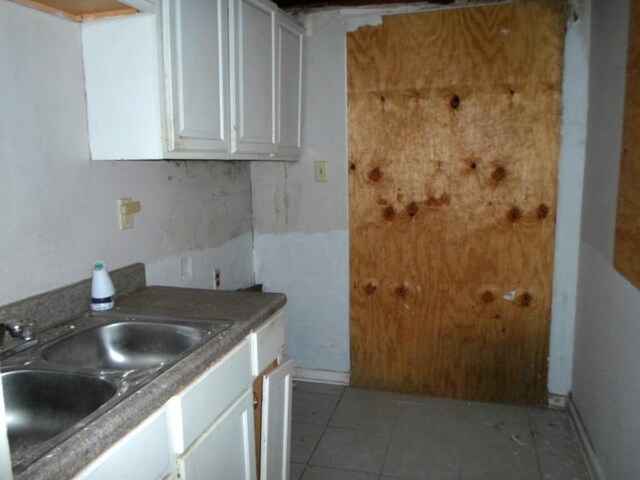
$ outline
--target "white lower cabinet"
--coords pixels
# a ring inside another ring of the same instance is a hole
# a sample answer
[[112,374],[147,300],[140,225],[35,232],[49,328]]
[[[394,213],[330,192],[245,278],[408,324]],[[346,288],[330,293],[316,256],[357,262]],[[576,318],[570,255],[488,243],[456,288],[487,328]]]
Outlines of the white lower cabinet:
[[174,457],[170,447],[167,414],[167,407],[163,408],[152,415],[131,431],[78,474],[76,479],[105,480],[139,480],[143,479],[156,480],[166,480],[175,478]]
[[[280,362],[284,346],[284,313],[279,311],[164,405],[80,472],[76,478],[87,480],[171,480],[256,480],[260,471],[260,480],[287,480],[289,463],[292,379],[292,361]],[[258,376],[257,371],[271,364],[278,365],[263,376],[260,445],[260,466],[256,464],[256,430],[254,420],[254,405],[253,384]]]
[[248,340],[245,339],[223,358],[211,367],[181,392],[169,401],[169,416],[171,423],[173,449],[176,454],[180,454],[199,438],[234,401],[249,388],[253,379],[250,368],[251,356]]
[[254,435],[253,426],[253,396],[251,390],[247,390],[230,408],[177,459],[177,464],[179,477],[184,480],[202,480],[206,479],[235,480],[256,480]]
[[289,480],[289,474],[291,414],[293,363],[291,358],[265,376],[263,382],[263,394],[261,448],[260,480]]

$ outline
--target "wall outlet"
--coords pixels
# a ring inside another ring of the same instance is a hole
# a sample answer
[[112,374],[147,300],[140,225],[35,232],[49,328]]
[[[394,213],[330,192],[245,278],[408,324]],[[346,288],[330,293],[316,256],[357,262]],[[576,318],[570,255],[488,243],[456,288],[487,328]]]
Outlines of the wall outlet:
[[216,289],[220,288],[221,284],[221,274],[219,269],[214,269],[213,274],[214,280],[213,285],[213,289]]
[[193,276],[192,264],[192,260],[191,256],[181,258],[181,277],[183,281],[190,280]]

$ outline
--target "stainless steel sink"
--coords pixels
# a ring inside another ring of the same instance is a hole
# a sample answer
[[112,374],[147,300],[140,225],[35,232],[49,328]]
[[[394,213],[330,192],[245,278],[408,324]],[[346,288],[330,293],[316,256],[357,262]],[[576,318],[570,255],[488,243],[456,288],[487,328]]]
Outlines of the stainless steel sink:
[[24,350],[14,349],[2,361],[1,376],[4,393],[13,472],[17,474],[23,471],[35,460],[86,426],[145,385],[210,339],[226,331],[234,322],[224,319],[189,319],[155,316],[133,315],[116,312],[84,313],[51,328],[38,333],[39,344]]
[[103,370],[139,370],[157,366],[172,360],[187,350],[198,344],[207,334],[208,329],[204,326],[179,325],[177,324],[133,321],[102,325],[88,329],[68,337],[43,350],[42,356],[46,361],[62,365]]
[[1,373],[6,413],[8,437],[12,452],[18,451],[24,447],[43,442],[64,431],[99,408],[116,394],[117,388],[113,382],[100,377],[76,373],[30,370],[18,370]]

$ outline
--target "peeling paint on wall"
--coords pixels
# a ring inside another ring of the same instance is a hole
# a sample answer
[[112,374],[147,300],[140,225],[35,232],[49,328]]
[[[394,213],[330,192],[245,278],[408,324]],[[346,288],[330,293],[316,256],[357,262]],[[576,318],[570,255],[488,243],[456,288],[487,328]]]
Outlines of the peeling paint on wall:
[[[220,288],[226,290],[234,290],[251,286],[254,282],[254,274],[253,257],[250,253],[253,248],[252,232],[248,232],[234,238],[217,247],[186,251],[146,263],[147,284],[152,285],[158,285],[191,288],[212,289],[214,284],[214,269],[220,270],[221,283]],[[183,260],[190,264],[189,275],[182,276],[182,264]]]

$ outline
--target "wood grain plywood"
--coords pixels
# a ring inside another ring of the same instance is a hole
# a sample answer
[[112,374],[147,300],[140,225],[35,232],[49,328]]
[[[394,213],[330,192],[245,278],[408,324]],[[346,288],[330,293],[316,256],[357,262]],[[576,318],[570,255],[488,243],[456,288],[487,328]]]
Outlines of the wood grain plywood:
[[616,269],[637,287],[640,288],[640,4],[639,0],[634,0],[631,5],[626,87],[623,132],[623,146],[621,159],[616,230],[614,262]]
[[560,2],[528,2],[385,17],[382,26],[361,28],[348,35],[349,181],[351,308],[351,382],[357,386],[465,399],[529,403],[545,401],[555,225],[557,165],[559,142],[564,16]]

